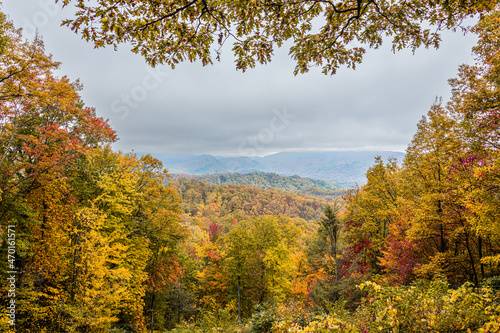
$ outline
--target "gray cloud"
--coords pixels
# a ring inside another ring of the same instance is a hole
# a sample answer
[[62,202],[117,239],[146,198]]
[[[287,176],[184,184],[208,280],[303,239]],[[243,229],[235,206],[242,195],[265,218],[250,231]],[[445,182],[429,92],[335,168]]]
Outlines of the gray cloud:
[[[235,70],[229,47],[223,54],[222,61],[206,68],[197,63],[182,63],[174,70],[164,67],[150,69],[141,57],[133,54],[125,46],[114,52],[112,48],[96,49],[66,28],[59,26],[61,20],[72,13],[52,6],[53,0],[13,0],[4,2],[4,11],[11,16],[17,26],[25,26],[28,31],[37,26],[44,39],[47,51],[53,54],[56,60],[62,61],[61,75],[67,75],[72,79],[80,78],[84,86],[82,97],[87,105],[95,107],[99,115],[109,120],[121,139],[114,147],[125,151],[233,154],[263,154],[285,150],[366,149],[404,149],[411,139],[421,116],[426,113],[436,96],[449,97],[448,79],[455,75],[459,64],[472,61],[470,50],[475,41],[474,37],[448,32],[444,33],[442,47],[438,50],[419,49],[414,56],[409,50],[393,54],[388,47],[368,51],[364,61],[356,70],[342,69],[334,76],[325,76],[316,68],[306,75],[292,76],[294,64],[287,54],[287,49],[280,49],[271,63],[242,73]],[[272,125],[276,110],[286,110],[295,117],[278,132]]]

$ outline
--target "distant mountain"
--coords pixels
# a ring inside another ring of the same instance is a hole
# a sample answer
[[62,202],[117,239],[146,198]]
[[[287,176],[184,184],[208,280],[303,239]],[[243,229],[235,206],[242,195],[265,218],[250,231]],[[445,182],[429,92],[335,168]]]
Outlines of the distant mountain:
[[225,167],[224,163],[222,163],[216,158],[210,155],[199,155],[177,154],[162,153],[160,154],[154,154],[154,156],[163,162],[164,167],[168,169],[170,173],[175,173],[195,175],[227,173],[234,172]]
[[344,151],[340,152],[307,152],[303,153],[297,152],[284,152],[262,157],[222,157],[207,155],[170,154],[166,153],[153,155],[161,160],[170,173],[177,174],[200,175],[216,174],[266,172],[274,173],[284,176],[292,176],[297,175],[301,177],[327,181],[344,186],[361,185],[366,183],[365,173],[374,163],[375,156],[380,156],[386,161],[390,156],[401,162],[405,154],[400,152],[355,151]]
[[243,173],[247,173],[261,171],[268,171],[268,168],[257,161],[251,158],[243,156],[241,157],[217,157],[210,155],[198,155],[180,154],[160,153],[158,154],[152,154],[157,158],[162,161],[164,166],[168,169],[170,173],[180,174],[199,175],[229,173],[234,173],[238,172]]
[[184,175],[172,174],[173,180],[185,178],[188,179],[193,179],[207,183],[217,185],[240,184],[254,187],[262,189],[276,189],[291,192],[299,193],[323,198],[328,197],[335,197],[344,194],[346,190],[338,186],[323,180],[316,180],[308,178],[303,178],[299,176],[282,176],[275,173],[254,172],[245,174],[237,173],[214,174],[206,175]]
[[232,173],[235,172],[240,172],[245,173],[263,171],[269,171],[268,168],[257,161],[248,157],[221,157],[217,159]]
[[256,159],[260,163],[273,172],[286,176],[295,175],[308,178],[324,180],[338,184],[348,186],[356,184],[361,185],[366,183],[365,173],[374,163],[375,156],[381,156],[384,161],[390,158],[395,158],[401,162],[405,153],[395,152],[341,151],[343,152],[327,152],[313,153],[285,152],[279,153]]

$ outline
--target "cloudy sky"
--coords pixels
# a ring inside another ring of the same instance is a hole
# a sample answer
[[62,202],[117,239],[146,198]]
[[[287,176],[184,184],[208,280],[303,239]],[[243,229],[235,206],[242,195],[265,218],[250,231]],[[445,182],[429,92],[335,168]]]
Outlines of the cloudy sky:
[[151,69],[141,57],[131,53],[125,45],[115,51],[111,48],[97,49],[60,24],[61,20],[72,15],[70,10],[53,4],[54,0],[3,0],[3,8],[17,27],[23,27],[26,37],[33,37],[36,28],[43,37],[47,51],[62,63],[60,73],[83,83],[84,89],[81,94],[86,105],[95,107],[99,116],[106,118],[117,132],[120,139],[115,145],[116,150],[158,153],[164,152],[231,155],[264,155],[281,151],[370,150],[388,150],[403,151],[415,132],[417,122],[427,111],[438,95],[446,101],[450,95],[447,80],[456,75],[459,63],[472,63],[471,49],[475,41],[474,36],[448,32],[444,34],[441,49],[418,49],[414,56],[409,50],[393,54],[388,46],[378,50],[368,50],[363,63],[355,70],[342,68],[335,76],[324,76],[318,69],[293,77],[294,62],[288,57],[288,48],[278,49],[272,62],[266,66],[260,65],[244,73],[235,70],[234,60],[228,47],[220,62],[206,68],[197,63],[183,63],[174,70],[164,66]]

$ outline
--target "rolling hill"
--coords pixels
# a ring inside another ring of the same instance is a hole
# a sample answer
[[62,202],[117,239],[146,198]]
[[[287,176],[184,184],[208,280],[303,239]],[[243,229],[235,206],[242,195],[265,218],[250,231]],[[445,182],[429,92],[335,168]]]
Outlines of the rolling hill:
[[369,167],[373,165],[375,156],[380,156],[386,161],[390,156],[401,161],[405,154],[400,152],[372,151],[343,151],[341,152],[284,152],[262,157],[224,157],[208,155],[168,154],[170,153],[153,154],[155,157],[162,161],[165,167],[173,174],[203,175],[218,174],[266,172],[278,174],[284,176],[298,176],[318,180],[322,180],[343,186],[363,185],[366,181],[365,174]]
[[262,189],[274,189],[319,197],[334,197],[339,196],[345,193],[346,189],[334,184],[321,180],[316,180],[308,178],[303,178],[299,176],[282,176],[275,173],[254,172],[245,174],[239,173],[212,174],[208,175],[185,175],[173,174],[171,179],[194,179],[203,182],[215,185],[234,185],[238,184],[250,186]]

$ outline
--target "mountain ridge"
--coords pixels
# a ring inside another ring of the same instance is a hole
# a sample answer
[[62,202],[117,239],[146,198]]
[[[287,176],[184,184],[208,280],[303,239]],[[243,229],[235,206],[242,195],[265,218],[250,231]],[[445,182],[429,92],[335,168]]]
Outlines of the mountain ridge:
[[366,181],[365,172],[373,165],[376,156],[380,156],[384,160],[395,157],[400,163],[405,155],[401,152],[387,151],[334,151],[332,152],[282,152],[262,157],[255,157],[241,156],[231,157],[215,156],[207,154],[197,155],[172,153],[160,153],[152,155],[162,161],[165,167],[173,174],[200,175],[263,172],[274,173],[284,176],[292,176],[296,175],[301,177],[325,181],[342,186],[350,186],[363,185]]
[[347,189],[326,181],[300,177],[301,176],[284,176],[273,173],[268,173],[259,171],[250,173],[227,173],[221,174],[199,175],[170,174],[173,181],[180,179],[193,179],[210,184],[217,185],[238,185],[238,184],[255,187],[266,190],[272,189],[312,196],[320,198],[329,197],[336,197],[345,194]]

